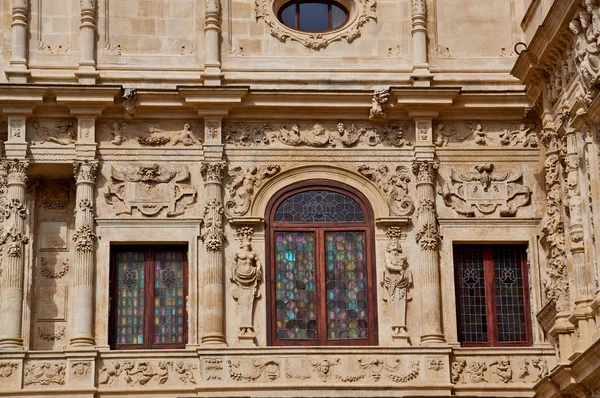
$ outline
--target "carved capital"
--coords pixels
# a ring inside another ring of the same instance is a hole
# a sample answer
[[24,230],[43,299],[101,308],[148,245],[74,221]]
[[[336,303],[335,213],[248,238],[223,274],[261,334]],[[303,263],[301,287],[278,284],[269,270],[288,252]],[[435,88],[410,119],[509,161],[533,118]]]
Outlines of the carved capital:
[[95,184],[96,176],[98,168],[98,162],[83,162],[76,161],[74,164],[74,173],[75,179],[77,184],[82,183]]
[[12,0],[12,9],[13,13],[20,12],[25,12],[28,10],[29,6],[29,0]]
[[29,160],[20,160],[16,159],[14,160],[4,160],[3,162],[7,175],[7,179],[8,185],[25,184],[27,180],[27,171],[29,167]]
[[95,12],[96,6],[96,0],[80,0],[80,3],[82,12],[88,11]]
[[412,13],[413,17],[417,16],[421,16],[425,17],[427,13],[427,9],[426,0],[412,0]]
[[439,162],[435,161],[415,161],[412,166],[412,170],[417,179],[417,184],[435,184],[436,172],[439,167]]
[[221,183],[223,178],[223,172],[225,168],[225,164],[221,162],[217,163],[202,163],[200,171],[204,182],[214,182]]

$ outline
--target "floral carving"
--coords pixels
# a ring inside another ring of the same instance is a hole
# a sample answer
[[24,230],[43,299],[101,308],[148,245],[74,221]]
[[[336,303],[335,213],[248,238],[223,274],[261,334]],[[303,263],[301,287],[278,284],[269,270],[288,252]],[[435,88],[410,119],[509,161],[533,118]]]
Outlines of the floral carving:
[[426,222],[420,227],[415,236],[415,239],[420,246],[424,250],[437,250],[439,244],[440,238],[439,234],[437,230],[437,225],[433,222]]
[[91,362],[87,361],[75,361],[71,362],[71,372],[72,376],[77,377],[85,377],[89,375],[92,366]]
[[201,236],[207,250],[215,252],[221,250],[224,235],[222,217],[224,210],[222,205],[219,199],[214,198],[209,200],[208,200],[204,208],[203,231]]
[[230,279],[236,286],[232,292],[233,297],[238,301],[240,309],[240,325],[239,336],[242,337],[254,338],[253,316],[254,306],[254,301],[261,297],[257,286],[262,282],[263,276],[262,266],[257,254],[253,251],[251,242],[255,231],[250,227],[244,226],[237,229],[237,236],[240,241],[240,247],[234,256],[234,263],[232,269],[232,275]]
[[280,165],[267,165],[265,166],[250,166],[245,171],[239,166],[229,169],[228,173],[227,198],[225,205],[226,211],[228,215],[233,215],[240,216],[246,214],[249,210],[254,195],[255,189],[260,187],[265,180],[279,173],[280,169]]
[[222,179],[222,173],[225,168],[225,164],[220,162],[216,163],[202,163],[200,171],[204,182],[216,182],[220,183]]
[[412,200],[408,195],[408,184],[410,181],[406,166],[397,166],[394,173],[390,171],[387,165],[381,165],[376,169],[367,165],[362,165],[358,167],[359,173],[375,183],[383,191],[387,198],[388,205],[391,213],[396,216],[408,216],[412,214],[415,208]]
[[19,364],[15,362],[2,362],[4,363],[0,363],[0,383],[5,379],[9,379],[11,376],[16,375],[16,371],[19,367]]
[[268,381],[273,381],[279,378],[280,374],[280,365],[278,361],[273,360],[261,361],[255,358],[254,360],[241,362],[242,361],[228,361],[228,366],[230,378],[235,381],[248,382],[252,382],[261,379]]
[[77,229],[73,235],[73,239],[77,252],[82,253],[89,253],[93,251],[94,247],[94,242],[97,238],[88,224],[81,224]]
[[458,214],[469,217],[475,217],[475,210],[485,215],[493,214],[500,207],[500,217],[512,217],[516,215],[518,209],[530,204],[531,192],[528,187],[521,185],[523,173],[519,172],[509,172],[497,173],[493,164],[488,162],[474,166],[475,172],[457,174],[453,169],[450,176],[450,184],[446,183],[439,193],[443,198],[446,206],[453,208]]
[[298,42],[308,48],[315,50],[319,50],[326,47],[332,42],[343,40],[350,43],[360,36],[362,27],[369,21],[376,20],[376,0],[357,0],[356,4],[358,9],[356,16],[352,19],[343,27],[330,32],[320,33],[314,33],[304,32],[290,28],[280,23],[273,8],[273,0],[254,0],[254,8],[256,19],[261,20],[266,24],[269,29],[272,36],[283,42],[289,40]]
[[173,217],[182,215],[188,207],[195,203],[196,197],[196,189],[190,184],[182,183],[189,179],[189,173],[185,165],[176,171],[165,170],[160,166],[156,164],[149,166],[141,166],[137,168],[121,171],[111,166],[111,178],[114,183],[109,185],[105,194],[106,202],[112,205],[117,215],[124,214],[131,214],[134,207],[144,216],[157,216],[163,209],[167,209],[166,217]]
[[[42,257],[40,259],[41,268],[40,266],[40,273],[45,277],[49,279],[60,279],[68,273],[69,269],[69,260],[64,258],[61,268],[57,271],[50,268],[48,262],[49,261]],[[55,269],[56,265],[56,261],[53,267]]]
[[53,341],[62,340],[65,336],[66,330],[65,332],[65,327],[58,327],[55,331],[50,328],[42,327],[38,327],[38,335],[40,339],[47,341]]
[[42,385],[44,386],[54,384],[62,385],[65,384],[65,370],[66,368],[64,363],[57,363],[44,362],[40,363],[30,363],[25,366],[24,373],[24,385]]
[[170,142],[171,138],[170,137],[162,136],[151,136],[147,137],[143,136],[139,136],[136,138],[139,144],[143,146],[150,146],[154,147],[163,146]]
[[403,254],[400,242],[401,236],[401,231],[400,227],[389,227],[387,233],[388,241],[385,256],[385,266],[380,283],[383,288],[383,300],[388,302],[392,320],[392,336],[404,339],[406,346],[409,341],[406,323],[406,313],[408,301],[412,299],[410,291],[413,285],[413,278],[412,274],[408,269],[408,265],[407,256]]

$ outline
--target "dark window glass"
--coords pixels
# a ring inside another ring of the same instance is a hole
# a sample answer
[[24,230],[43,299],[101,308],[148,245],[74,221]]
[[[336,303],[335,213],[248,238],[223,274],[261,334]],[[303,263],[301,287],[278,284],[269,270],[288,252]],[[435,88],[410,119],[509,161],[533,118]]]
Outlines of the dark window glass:
[[279,18],[281,22],[290,28],[308,32],[324,32],[339,28],[347,22],[349,13],[342,5],[333,1],[293,1],[284,5],[279,12]]
[[140,247],[135,248],[119,247],[113,251],[113,295],[111,312],[112,316],[112,331],[111,340],[115,348],[184,348],[186,341],[186,319],[185,308],[186,286],[186,257],[185,248]]
[[299,30],[310,32],[317,32],[330,30],[329,19],[328,5],[324,3],[315,3],[307,2],[305,3],[299,3],[299,19],[300,23]]
[[282,202],[277,209],[275,216],[275,221],[282,222],[298,222],[302,223],[321,222],[365,222],[364,214],[360,206],[356,201],[349,197],[340,193],[322,190],[312,190],[299,193],[289,197]]
[[283,23],[287,26],[293,29],[298,29],[296,22],[296,4],[292,4],[282,9],[280,16]]
[[455,246],[455,266],[459,339],[462,344],[495,346],[502,345],[531,345],[531,337],[526,275],[526,253],[524,247],[497,245],[499,246]]

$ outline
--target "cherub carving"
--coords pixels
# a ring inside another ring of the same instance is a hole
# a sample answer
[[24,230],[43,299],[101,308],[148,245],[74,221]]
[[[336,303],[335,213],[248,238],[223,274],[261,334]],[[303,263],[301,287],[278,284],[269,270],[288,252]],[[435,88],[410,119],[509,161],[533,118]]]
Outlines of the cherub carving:
[[535,358],[531,360],[532,366],[537,369],[538,369],[538,373],[536,381],[542,380],[543,378],[547,377],[549,373],[546,361],[543,359],[539,358]]
[[110,133],[113,138],[110,142],[113,144],[118,146],[122,144],[127,139],[122,130],[123,128],[123,123],[120,123],[115,121],[111,124],[110,129]]
[[366,165],[358,166],[358,171],[364,176],[377,184],[380,189],[386,194],[390,211],[393,215],[400,216],[411,215],[414,211],[414,205],[411,198],[408,195],[408,184],[410,181],[406,166],[397,166],[394,173],[390,173],[387,165],[381,165],[376,169]]
[[487,145],[487,135],[485,131],[483,131],[483,128],[481,124],[477,124],[475,128],[471,131],[474,136],[474,140],[477,145],[479,145],[483,146]]
[[535,148],[538,146],[538,140],[536,135],[534,131],[535,124],[529,125],[521,123],[518,130],[513,130],[513,131],[506,129],[501,133],[500,138],[500,142],[502,146],[515,146],[520,144],[524,147],[528,147]]
[[191,129],[191,125],[189,123],[185,123],[183,129],[179,132],[177,136],[173,141],[172,146],[174,146],[181,142],[185,146],[190,146],[200,142],[201,143],[202,141],[196,138],[194,134]]
[[493,373],[499,376],[501,382],[506,383],[512,382],[513,371],[512,370],[510,360],[504,358],[497,362],[490,364],[490,366],[495,364],[496,368]]
[[463,377],[462,375],[467,365],[466,360],[462,360],[456,361],[452,363],[451,368],[451,381],[455,384],[461,381]]
[[228,214],[233,215],[243,215],[247,213],[251,204],[255,189],[261,186],[266,179],[280,172],[280,165],[269,165],[260,167],[254,166],[248,167],[245,171],[239,166],[233,168],[228,171],[229,181],[227,185],[228,197],[225,207]]

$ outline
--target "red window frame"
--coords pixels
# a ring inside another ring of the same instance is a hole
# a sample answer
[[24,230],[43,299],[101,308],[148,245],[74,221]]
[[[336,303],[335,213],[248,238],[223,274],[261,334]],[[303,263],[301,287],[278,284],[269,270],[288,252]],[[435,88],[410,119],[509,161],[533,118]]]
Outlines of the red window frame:
[[[266,209],[266,220],[268,220],[266,228],[266,253],[266,280],[268,284],[266,290],[268,327],[267,332],[267,344],[271,346],[362,346],[376,345],[378,341],[377,316],[377,290],[375,286],[376,273],[375,264],[373,220],[373,212],[367,200],[359,191],[338,182],[327,180],[312,180],[294,184],[278,192],[269,202]],[[365,236],[366,267],[368,300],[367,305],[369,338],[327,340],[327,319],[325,275],[325,233],[332,231],[341,232],[346,231],[359,231],[364,232]],[[276,300],[275,261],[275,232],[315,232],[315,274],[317,297],[317,340],[299,339],[285,339],[277,338]],[[294,194],[312,190],[323,190],[340,193],[353,199],[359,204],[365,216],[365,222],[339,223],[300,223],[274,222],[275,211],[283,201]]]
[[177,349],[184,348],[187,343],[188,331],[188,316],[185,301],[183,307],[184,314],[183,327],[184,339],[183,343],[154,343],[154,321],[153,323],[154,311],[155,253],[159,251],[177,251],[183,253],[183,275],[184,297],[187,298],[188,294],[188,267],[187,246],[179,245],[124,245],[122,246],[111,246],[110,290],[111,297],[116,298],[118,293],[117,288],[117,284],[113,279],[117,274],[117,268],[116,259],[118,253],[134,251],[144,252],[144,271],[145,275],[144,286],[144,344],[120,344],[115,342],[117,309],[117,299],[111,299],[109,322],[109,344],[112,349],[119,350],[142,349]]
[[[467,245],[459,244],[453,246],[455,270],[456,312],[458,338],[462,347],[523,347],[532,345],[532,329],[527,260],[526,246],[522,245]],[[498,341],[497,309],[496,304],[495,272],[494,253],[495,250],[511,250],[519,252],[522,273],[523,307],[525,317],[526,341],[514,342],[502,342]],[[485,288],[487,329],[488,338],[488,342],[466,342],[460,341],[460,332],[461,312],[459,286],[459,280],[460,276],[457,271],[457,265],[459,261],[459,255],[460,251],[478,251],[483,253],[484,282]]]

